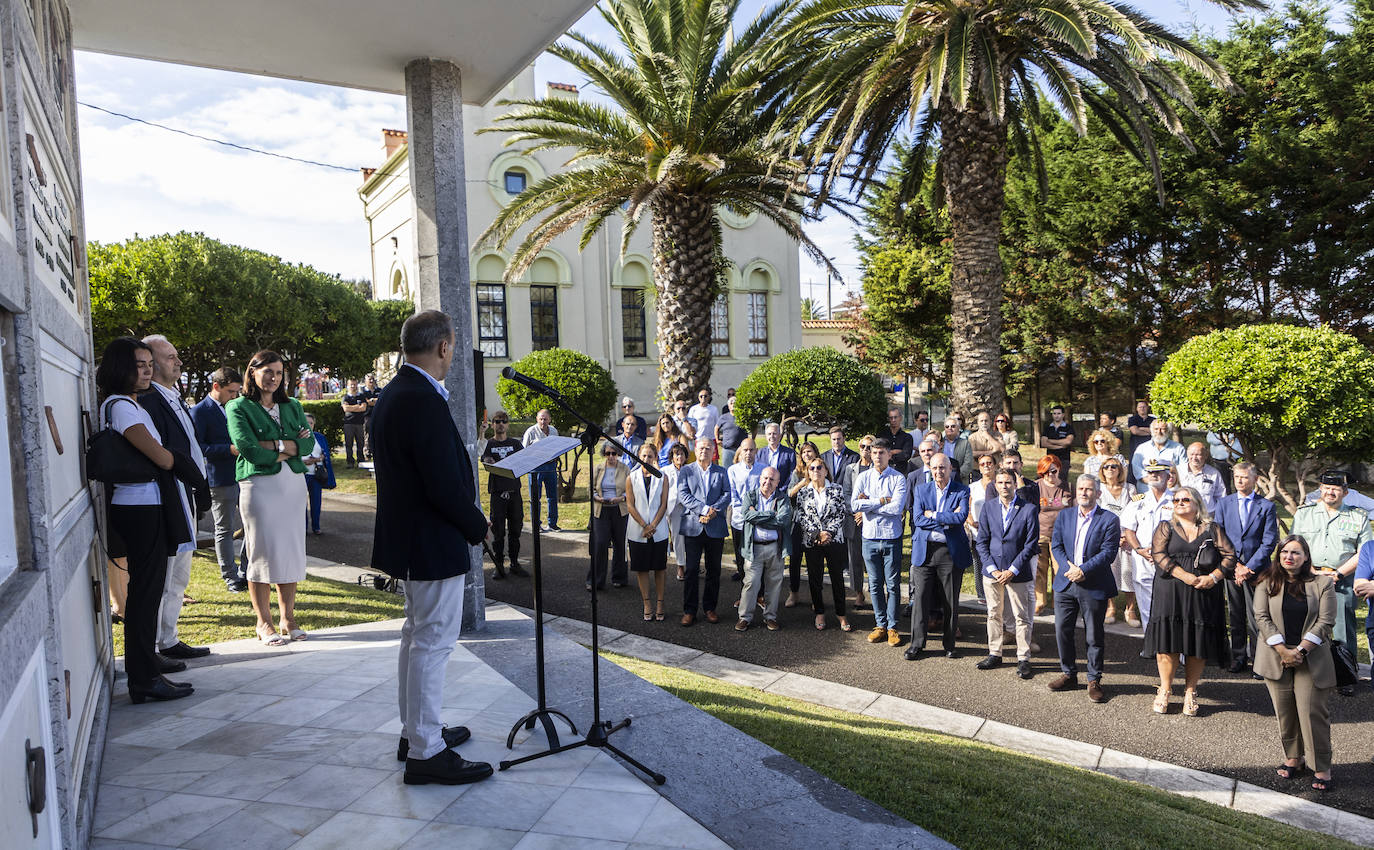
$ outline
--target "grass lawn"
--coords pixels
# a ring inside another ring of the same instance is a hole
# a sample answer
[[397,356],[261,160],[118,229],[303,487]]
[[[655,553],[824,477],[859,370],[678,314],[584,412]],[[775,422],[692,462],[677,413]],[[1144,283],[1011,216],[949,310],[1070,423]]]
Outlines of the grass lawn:
[[1187,848],[1342,848],[1355,846],[1328,836],[1139,785],[958,738],[917,730],[900,724],[807,703],[606,652],[612,661],[878,804],[962,848],[1054,847]]
[[[190,584],[187,593],[198,602],[185,605],[178,622],[179,637],[192,646],[254,637],[256,620],[247,594],[227,592],[212,553],[201,551],[193,556]],[[310,577],[298,585],[296,607],[298,623],[306,631],[403,617],[402,596],[355,585]],[[123,656],[124,629],[117,624],[113,629],[114,655]],[[276,613],[274,592],[274,617]]]

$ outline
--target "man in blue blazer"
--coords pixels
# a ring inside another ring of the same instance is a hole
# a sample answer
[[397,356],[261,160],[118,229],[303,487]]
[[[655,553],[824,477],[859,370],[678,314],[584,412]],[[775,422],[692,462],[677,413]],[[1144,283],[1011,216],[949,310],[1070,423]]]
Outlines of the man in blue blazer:
[[1232,660],[1229,672],[1238,673],[1255,661],[1257,628],[1252,609],[1255,583],[1269,566],[1278,538],[1276,510],[1272,502],[1255,492],[1258,476],[1253,462],[1239,462],[1233,468],[1233,482],[1237,491],[1222,498],[1218,504],[1213,519],[1222,529],[1235,548],[1238,556],[1234,581],[1226,584]]
[[796,462],[796,454],[794,450],[781,445],[781,431],[778,423],[769,423],[765,429],[766,446],[757,450],[754,463],[760,468],[771,466],[779,471],[781,485],[785,490],[791,481]]
[[234,532],[243,526],[238,504],[239,490],[235,475],[236,450],[229,437],[225,405],[240,395],[242,380],[240,373],[230,367],[222,367],[211,374],[211,389],[208,396],[191,409],[191,418],[195,428],[197,441],[206,460],[207,475],[211,496],[211,512],[214,525],[215,553],[227,590],[237,593],[246,591],[247,548],[236,565]]
[[401,346],[406,360],[379,398],[371,418],[377,493],[372,567],[405,581],[405,619],[401,632],[398,665],[398,695],[402,734],[396,758],[405,760],[404,784],[463,784],[487,778],[494,772],[489,764],[467,761],[452,749],[471,737],[466,727],[445,728],[440,721],[446,665],[461,631],[465,579],[473,564],[470,547],[480,544],[489,532],[489,523],[479,507],[473,466],[451,412],[444,380],[451,368],[454,355],[453,320],[438,310],[427,310],[409,317],[401,329]]
[[1119,592],[1110,568],[1119,551],[1120,528],[1118,519],[1111,511],[1097,507],[1101,483],[1092,475],[1079,475],[1075,485],[1076,508],[1059,511],[1051,537],[1051,550],[1055,571],[1053,581],[1056,635],[1062,673],[1048,685],[1051,690],[1060,691],[1077,686],[1077,665],[1075,651],[1075,628],[1080,615],[1084,621],[1087,647],[1088,696],[1095,703],[1106,701],[1101,686],[1104,655],[1104,621],[1107,604]]
[[1017,675],[1023,679],[1031,678],[1032,627],[1034,574],[1039,554],[1038,505],[1025,499],[1018,491],[1020,477],[1010,469],[1001,469],[994,478],[996,497],[985,501],[980,514],[975,545],[982,567],[980,580],[983,584],[987,606],[988,656],[976,665],[979,671],[1001,666],[1005,605],[1010,604],[1014,618],[1018,660]]
[[[723,543],[728,530],[725,514],[731,495],[726,471],[714,462],[715,441],[710,437],[699,437],[696,442],[697,462],[682,468],[678,479],[679,502],[683,508],[679,531],[684,537],[686,563],[683,586],[683,614],[680,625],[687,627],[695,624],[699,603],[708,622],[716,623],[720,620],[715,610],[718,600]],[[699,579],[704,555],[705,561],[705,587],[699,598]]]
[[912,495],[910,516],[912,525],[910,598],[912,610],[911,643],[905,654],[906,660],[915,660],[925,648],[928,611],[927,589],[933,582],[945,610],[942,644],[947,658],[957,658],[955,643],[958,614],[958,598],[963,574],[971,562],[971,551],[964,525],[969,514],[969,488],[954,476],[950,459],[936,452],[927,464],[932,480],[917,487]]

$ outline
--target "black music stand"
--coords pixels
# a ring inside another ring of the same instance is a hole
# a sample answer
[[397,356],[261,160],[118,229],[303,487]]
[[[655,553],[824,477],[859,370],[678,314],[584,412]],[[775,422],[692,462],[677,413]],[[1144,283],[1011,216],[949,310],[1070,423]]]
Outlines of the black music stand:
[[[549,745],[556,750],[561,745],[552,717],[558,717],[566,722],[574,735],[579,734],[576,726],[564,713],[548,707],[546,701],[543,629],[541,531],[541,488],[531,481],[531,524],[533,536],[532,576],[535,616],[537,707],[519,719],[509,733],[506,744],[512,750],[517,732],[522,728],[533,729],[536,721],[542,722]],[[483,464],[490,474],[515,479],[526,477],[540,466],[555,460],[582,444],[575,437],[549,436],[513,453],[502,461]]]
[[[631,725],[632,717],[626,717],[618,723],[601,719],[599,662],[598,582],[593,579],[591,592],[592,662],[593,690],[593,720],[585,739],[561,746],[550,739],[551,746],[549,750],[498,763],[502,772],[513,766],[579,747],[586,746],[608,750],[633,767],[646,774],[659,786],[665,783],[666,777],[646,766],[610,743],[609,735]],[[583,422],[584,428],[580,441],[574,438],[564,438],[593,448],[602,438],[620,450],[623,455],[638,464],[637,458],[615,439],[610,437],[597,425],[572,408],[559,393],[551,391],[552,395],[545,394],[561,408]],[[539,662],[542,705],[542,647]],[[507,460],[518,457],[526,449],[511,455]],[[509,749],[515,733],[513,729],[507,745]],[[533,444],[532,448],[552,438],[546,438]],[[657,469],[651,468],[655,475],[662,475]]]

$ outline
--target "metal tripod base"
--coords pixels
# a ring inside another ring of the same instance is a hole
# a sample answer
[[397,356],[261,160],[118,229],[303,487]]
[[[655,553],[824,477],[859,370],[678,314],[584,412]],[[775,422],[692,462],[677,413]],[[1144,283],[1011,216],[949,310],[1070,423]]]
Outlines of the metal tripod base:
[[549,750],[515,759],[499,762],[499,768],[503,771],[513,766],[584,746],[606,749],[631,766],[650,777],[658,786],[666,783],[666,776],[656,772],[611,744],[609,740],[610,735],[631,725],[632,718],[628,717],[615,725],[609,721],[595,723],[590,727],[586,738],[563,746],[555,746]]
[[512,749],[514,744],[514,738],[522,727],[527,730],[533,729],[536,721],[542,722],[548,743],[553,750],[557,750],[561,746],[553,717],[561,718],[570,727],[572,734],[577,735],[578,731],[574,723],[564,714],[556,709],[542,708],[536,708],[519,719],[508,734],[506,745],[508,749]]

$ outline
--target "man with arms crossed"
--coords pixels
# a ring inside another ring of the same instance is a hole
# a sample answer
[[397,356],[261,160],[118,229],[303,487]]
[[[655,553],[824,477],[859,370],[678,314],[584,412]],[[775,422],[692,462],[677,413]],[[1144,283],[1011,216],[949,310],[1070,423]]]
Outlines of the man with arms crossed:
[[443,384],[455,354],[452,319],[434,309],[413,315],[402,325],[401,345],[406,361],[380,397],[372,415],[377,497],[372,567],[405,581],[405,621],[402,629],[398,665],[398,695],[402,732],[397,755],[405,764],[405,784],[464,784],[492,776],[490,764],[469,762],[451,749],[471,737],[466,727],[443,728],[440,719],[446,664],[461,631],[465,579],[472,566],[469,547],[481,543],[490,528],[477,503],[474,469],[447,403],[448,393]]
[[767,466],[760,473],[757,486],[744,493],[742,515],[742,545],[746,566],[746,573],[738,609],[739,619],[735,627],[737,631],[745,631],[751,626],[757,597],[761,592],[765,598],[765,620],[768,630],[779,630],[778,618],[784,577],[784,559],[788,556],[791,542],[792,506],[785,493],[778,493],[778,470]]

